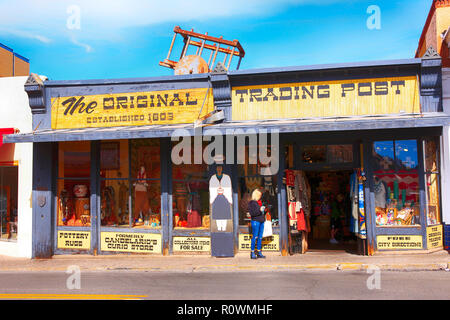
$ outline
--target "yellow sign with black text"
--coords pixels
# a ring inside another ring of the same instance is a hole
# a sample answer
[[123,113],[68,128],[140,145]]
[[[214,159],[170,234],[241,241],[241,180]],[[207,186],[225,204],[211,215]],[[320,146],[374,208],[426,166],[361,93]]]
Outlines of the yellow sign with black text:
[[428,249],[434,249],[443,248],[443,237],[444,239],[443,230],[443,226],[441,225],[435,225],[437,226],[433,226],[427,227],[427,243]]
[[407,77],[383,78],[348,80],[311,82],[232,87],[232,117],[233,121],[247,120],[288,119],[373,115],[420,113],[420,97],[417,78],[415,76]]
[[211,239],[208,237],[173,237],[173,251],[188,252],[211,252]]
[[51,117],[52,129],[90,128],[101,127],[135,126],[146,125],[191,123],[214,110],[214,105],[212,91],[207,88],[196,88],[194,89],[186,89],[159,91],[107,94],[61,97],[51,98],[52,112]]
[[[262,250],[265,251],[280,251],[279,246],[279,235],[275,235],[277,234],[267,237],[262,238]],[[252,235],[250,234],[239,234],[239,250],[242,251],[250,251],[251,249],[251,241]]]
[[135,233],[113,232],[101,232],[101,250],[104,251],[123,252],[138,253],[161,253],[162,248],[161,243],[162,239],[160,234],[144,233]]
[[57,231],[57,248],[60,249],[84,250],[90,250],[91,244],[91,232],[73,231]]
[[422,236],[420,235],[381,235],[377,237],[377,245],[378,249],[390,249],[394,250],[409,249],[422,249],[423,245]]

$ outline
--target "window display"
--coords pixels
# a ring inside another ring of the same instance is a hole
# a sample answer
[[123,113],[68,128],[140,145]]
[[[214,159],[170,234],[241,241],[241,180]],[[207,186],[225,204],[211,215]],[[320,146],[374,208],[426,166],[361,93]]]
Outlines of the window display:
[[57,226],[66,226],[89,227],[91,223],[90,204],[90,142],[60,142],[58,153],[58,167],[57,190],[58,201],[57,206]]
[[376,222],[376,226],[409,226],[420,225],[419,183],[417,141],[415,140],[405,140],[403,141],[388,141],[374,142],[373,147],[374,172],[373,181],[373,190],[375,198]]
[[18,167],[0,167],[0,239],[5,240],[17,240],[18,225],[17,223],[18,215],[17,217],[18,189]]
[[[172,165],[172,177],[173,181],[172,186],[173,202],[173,227],[178,229],[185,228],[210,229],[209,184],[208,165],[204,163],[198,164],[194,164],[194,156],[195,150],[192,143],[191,149],[190,160],[191,164]],[[197,151],[202,153],[202,150]]]
[[346,163],[352,163],[354,159],[353,158],[353,145],[306,145],[301,147],[302,161],[304,163],[310,164],[321,163],[335,164]]
[[440,163],[439,165],[440,153],[439,142],[438,138],[429,138],[424,141],[425,164],[425,168],[426,172],[425,177],[426,190],[427,202],[426,212],[427,216],[427,225],[433,225],[441,223],[440,201],[439,196],[439,182],[440,178],[439,171]]
[[129,210],[129,153],[128,140],[115,141],[102,141],[100,146],[100,218],[102,226],[130,227]]
[[141,139],[130,141],[131,149],[131,176],[132,204],[132,226],[138,228],[161,228],[161,185],[160,181],[161,177],[160,148],[160,141],[157,139]]
[[303,146],[302,149],[302,158],[304,163],[322,163],[326,162],[327,158],[327,149],[325,145],[312,145],[308,146]]
[[[256,189],[259,189],[262,193],[262,199],[263,204],[267,209],[272,221],[272,225],[276,227],[279,223],[278,216],[277,179],[276,172],[272,175],[262,175],[267,173],[267,167],[263,165],[260,161],[252,157],[248,146],[246,146],[243,151],[245,154],[245,164],[238,164],[238,180],[239,220],[239,225],[248,225],[250,222],[250,217],[247,208],[250,201],[252,192]],[[267,149],[270,156],[270,148]],[[259,149],[255,151],[259,153]]]

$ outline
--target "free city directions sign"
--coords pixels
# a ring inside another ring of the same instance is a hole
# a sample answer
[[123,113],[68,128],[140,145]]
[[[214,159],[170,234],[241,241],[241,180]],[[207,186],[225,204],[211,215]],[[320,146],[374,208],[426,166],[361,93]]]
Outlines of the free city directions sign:
[[348,116],[375,115],[406,113],[420,113],[420,97],[417,78],[413,77],[400,77],[367,79],[290,83],[252,86],[241,86],[232,88],[232,119],[236,121],[247,120],[306,118]]
[[51,124],[53,129],[93,128],[100,127],[137,126],[143,125],[191,123],[212,111],[214,106],[212,91],[205,88],[198,88],[194,89],[186,89],[159,91],[110,94],[89,95],[51,98]]

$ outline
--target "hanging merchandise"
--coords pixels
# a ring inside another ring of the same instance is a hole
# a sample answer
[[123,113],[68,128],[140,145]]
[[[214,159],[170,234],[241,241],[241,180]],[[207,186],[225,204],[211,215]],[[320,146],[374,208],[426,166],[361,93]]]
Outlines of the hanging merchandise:
[[377,176],[375,176],[374,190],[375,200],[375,207],[386,208],[386,189],[383,181]]
[[350,227],[350,231],[355,234],[359,234],[358,217],[359,208],[358,191],[358,177],[356,171],[352,173],[350,180],[350,196],[351,206]]
[[118,217],[119,223],[123,224],[128,223],[129,216],[128,215],[128,188],[125,183],[121,181],[119,184],[119,198],[118,213]]
[[310,199],[311,193],[310,188],[305,175],[303,171],[293,170],[286,170],[286,186],[288,205],[289,223],[290,229],[289,234],[290,252],[299,252],[304,253],[308,250],[307,233],[310,232],[309,215],[311,211],[311,204]]
[[275,196],[275,190],[273,185],[272,178],[271,176],[264,176],[264,188],[266,192],[269,196]]
[[358,200],[359,208],[359,237],[362,239],[366,239],[366,219],[364,207],[364,189],[363,182],[365,175],[363,171],[359,170],[358,171],[358,194],[359,202]]
[[197,210],[193,210],[187,213],[187,228],[194,228],[201,227],[202,225],[202,220]]

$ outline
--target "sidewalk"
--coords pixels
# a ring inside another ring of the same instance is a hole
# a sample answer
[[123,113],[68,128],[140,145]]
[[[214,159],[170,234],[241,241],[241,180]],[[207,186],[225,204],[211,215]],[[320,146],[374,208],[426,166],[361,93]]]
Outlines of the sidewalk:
[[81,271],[133,271],[160,272],[224,272],[267,271],[291,271],[324,270],[333,271],[364,270],[376,266],[382,270],[402,271],[445,270],[450,268],[450,254],[446,251],[424,254],[375,255],[370,257],[351,254],[344,252],[331,252],[309,252],[303,255],[296,255],[284,257],[279,253],[266,252],[266,259],[251,260],[248,253],[239,253],[233,258],[217,258],[206,255],[173,255],[169,256],[155,255],[148,256],[140,255],[128,255],[124,254],[103,256],[73,255],[55,256],[51,259],[43,259],[35,260],[24,258],[16,258],[0,256],[0,272],[66,271],[69,266],[75,265],[79,267]]

